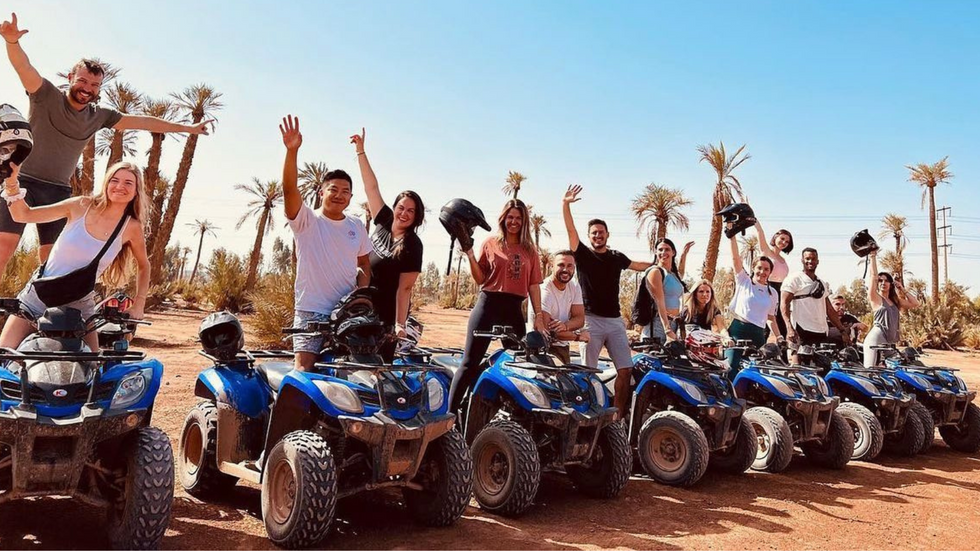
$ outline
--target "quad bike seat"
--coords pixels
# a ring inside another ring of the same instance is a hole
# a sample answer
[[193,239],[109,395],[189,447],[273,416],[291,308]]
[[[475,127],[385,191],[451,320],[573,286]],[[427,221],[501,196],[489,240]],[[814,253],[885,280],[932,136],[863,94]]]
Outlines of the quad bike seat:
[[278,392],[284,378],[294,368],[294,364],[290,362],[281,362],[271,361],[267,362],[256,363],[255,369],[267,383],[273,391]]

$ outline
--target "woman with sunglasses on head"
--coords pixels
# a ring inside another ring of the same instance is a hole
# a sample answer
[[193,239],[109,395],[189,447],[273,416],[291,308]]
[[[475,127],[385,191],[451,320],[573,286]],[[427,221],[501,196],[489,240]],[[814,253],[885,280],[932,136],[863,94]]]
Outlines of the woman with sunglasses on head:
[[467,256],[472,277],[480,287],[480,292],[469,319],[462,362],[452,381],[451,390],[451,411],[457,410],[465,393],[478,377],[484,365],[483,360],[490,343],[490,338],[473,336],[474,331],[491,331],[495,325],[509,326],[518,337],[524,337],[526,327],[522,310],[522,302],[529,298],[529,314],[533,313],[533,326],[538,332],[547,333],[541,306],[540,284],[543,280],[540,257],[531,237],[528,208],[521,200],[513,199],[506,203],[498,219],[497,232],[484,241],[478,258],[471,248],[464,252]]
[[[107,287],[122,287],[128,283],[134,261],[138,269],[137,293],[129,312],[132,319],[142,319],[150,281],[150,268],[147,256],[142,224],[149,214],[149,203],[144,188],[142,170],[133,163],[119,162],[108,168],[99,195],[74,197],[51,205],[32,207],[25,202],[18,183],[19,167],[14,166],[13,174],[5,181],[3,197],[7,200],[12,219],[20,223],[47,223],[67,218],[67,224],[54,243],[41,275],[46,279],[67,275],[92,265],[101,252],[96,273]],[[22,308],[35,319],[41,316],[48,307],[68,307],[80,310],[84,320],[95,314],[95,289],[83,289],[88,292],[80,299],[64,304],[47,304],[40,299],[34,283],[40,276],[35,274],[18,296]],[[32,331],[31,324],[22,317],[9,316],[0,335],[0,347],[16,348]],[[91,350],[98,350],[98,337],[95,331],[86,334],[85,340]]]
[[[662,343],[672,340],[677,340],[678,327],[676,318],[680,312],[682,298],[687,289],[679,273],[676,259],[677,251],[672,240],[665,238],[659,238],[655,244],[656,263],[643,274],[643,282],[652,299],[654,312],[651,322],[643,327],[641,336],[656,338]],[[687,251],[689,247],[685,249],[685,257]]]
[[878,272],[877,261],[877,251],[872,251],[869,255],[870,259],[869,282],[869,300],[872,306],[873,325],[863,342],[865,367],[873,367],[879,363],[878,352],[872,347],[888,344],[897,344],[900,339],[900,315],[902,311],[906,311],[919,306],[918,300],[911,294],[907,292],[901,282],[886,272]]
[[[757,220],[755,226],[762,255],[770,259],[773,267],[769,277],[769,284],[775,291],[777,296],[779,296],[782,284],[789,273],[788,262],[784,256],[792,252],[794,245],[792,234],[787,229],[779,229],[767,243],[765,232]],[[776,322],[782,335],[787,334],[785,323],[781,316],[776,316]]]
[[[386,204],[381,194],[378,181],[364,150],[366,132],[362,127],[362,134],[351,136],[350,141],[354,144],[370,213],[375,225],[371,238],[374,247],[370,254],[371,270],[371,285],[378,289],[378,295],[374,307],[381,321],[388,327],[392,327],[396,336],[402,338],[407,336],[406,329],[413,287],[422,269],[423,245],[416,232],[424,220],[425,208],[421,198],[416,192],[409,190],[403,191],[396,196],[392,208]],[[382,356],[389,362],[393,360],[397,343],[393,341],[382,348]]]

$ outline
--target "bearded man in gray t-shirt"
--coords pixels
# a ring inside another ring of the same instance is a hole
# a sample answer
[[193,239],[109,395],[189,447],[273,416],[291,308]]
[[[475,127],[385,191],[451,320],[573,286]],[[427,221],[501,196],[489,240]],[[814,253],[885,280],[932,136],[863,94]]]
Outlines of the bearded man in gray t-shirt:
[[[33,151],[20,169],[20,186],[28,192],[24,200],[33,207],[48,205],[67,199],[71,196],[70,180],[81,153],[89,139],[100,129],[109,128],[116,130],[145,130],[155,133],[181,132],[207,135],[211,119],[195,125],[176,124],[156,117],[123,114],[113,109],[98,106],[105,69],[96,61],[83,59],[74,66],[68,76],[69,88],[63,92],[39,74],[20,45],[20,39],[29,31],[19,29],[16,13],[10,19],[0,24],[0,33],[6,44],[7,55],[30,99],[29,121],[34,139]],[[0,201],[0,275],[16,249],[26,225],[12,221],[5,202]],[[38,224],[40,262],[46,261],[52,245],[67,221],[63,219],[57,222]]]

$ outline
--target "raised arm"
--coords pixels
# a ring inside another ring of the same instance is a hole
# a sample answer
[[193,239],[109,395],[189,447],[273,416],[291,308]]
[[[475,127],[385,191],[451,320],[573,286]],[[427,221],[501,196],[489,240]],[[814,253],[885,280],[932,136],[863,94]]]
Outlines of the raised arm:
[[112,128],[116,130],[144,130],[153,133],[181,133],[209,135],[209,126],[214,123],[214,119],[209,119],[196,124],[186,125],[168,121],[157,117],[142,115],[136,115],[124,114],[120,120]]
[[736,275],[744,270],[743,262],[741,257],[739,253],[737,242],[734,236],[729,239],[730,243],[733,266],[734,272]]
[[43,80],[38,71],[34,68],[19,42],[20,38],[29,31],[19,29],[17,15],[12,12],[10,21],[4,21],[0,26],[0,35],[5,40],[8,58],[15,71],[18,75],[24,88],[29,94],[33,94],[41,87]]
[[757,221],[754,227],[755,227],[757,233],[759,245],[763,255],[771,258],[776,255],[766,239],[766,236],[760,222]]
[[366,136],[366,132],[363,127],[361,136],[356,134],[351,136],[350,141],[355,145],[355,149],[358,157],[358,163],[372,218],[377,218],[378,214],[385,204],[381,194],[377,178],[369,162],[364,149],[364,144]]
[[282,180],[284,196],[284,205],[286,216],[291,220],[295,219],[299,212],[303,201],[302,196],[298,188],[298,150],[302,144],[302,135],[300,131],[298,117],[286,116],[280,126],[283,142],[286,148],[286,154],[284,162]]
[[577,195],[582,191],[582,187],[578,185],[570,185],[563,197],[563,216],[564,222],[568,236],[570,250],[576,251],[580,243],[580,239],[576,229],[573,217],[571,211],[571,203],[578,202],[581,198]]
[[870,268],[868,271],[868,299],[872,306],[876,308],[880,306],[882,302],[882,298],[877,289],[878,285],[877,286],[878,269],[876,255],[877,257],[877,251],[873,251],[869,254]]
[[689,252],[695,243],[696,242],[691,241],[686,243],[683,250],[677,267],[680,278],[682,279],[685,277],[686,269],[686,263]]

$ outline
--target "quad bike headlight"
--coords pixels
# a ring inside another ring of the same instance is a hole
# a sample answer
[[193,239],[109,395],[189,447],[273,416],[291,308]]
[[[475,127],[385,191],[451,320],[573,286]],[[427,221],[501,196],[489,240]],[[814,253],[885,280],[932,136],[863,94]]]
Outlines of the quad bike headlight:
[[788,398],[795,398],[797,393],[784,381],[778,378],[767,376],[763,376],[766,381],[770,383],[777,392]]
[[826,397],[832,395],[827,384],[822,377],[816,376],[811,377],[816,381],[817,386],[819,389],[822,395]]
[[932,390],[933,386],[929,380],[925,377],[920,375],[914,374],[910,374],[910,378],[914,381],[916,385],[920,387],[924,390]]
[[339,383],[321,380],[316,380],[312,382],[323,394],[328,401],[340,410],[350,413],[362,413],[364,410],[362,402],[355,392],[347,386]]
[[139,401],[145,393],[149,385],[147,384],[152,376],[153,368],[147,368],[127,375],[123,378],[118,385],[110,404],[110,409],[123,409],[128,407]]
[[508,380],[512,382],[525,398],[534,405],[541,408],[551,408],[550,402],[541,389],[536,385],[528,381],[514,377],[508,377]]
[[674,378],[674,380],[691,398],[700,403],[707,401],[706,397],[699,387],[693,384],[680,379]]
[[875,384],[868,380],[861,377],[856,376],[851,379],[868,393],[876,396],[883,393],[879,391]]
[[955,379],[958,387],[960,391],[966,391],[967,389],[966,383],[964,381],[961,377],[955,375]]
[[429,378],[426,383],[428,396],[428,406],[430,411],[435,411],[439,409],[443,406],[445,399],[445,391],[443,386],[436,378]]
[[595,395],[596,403],[599,407],[607,407],[605,389],[600,381],[596,378],[590,378],[590,384],[592,388]]

